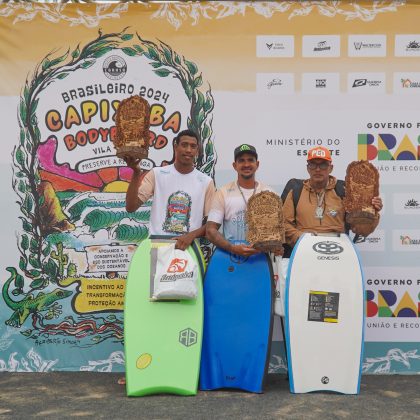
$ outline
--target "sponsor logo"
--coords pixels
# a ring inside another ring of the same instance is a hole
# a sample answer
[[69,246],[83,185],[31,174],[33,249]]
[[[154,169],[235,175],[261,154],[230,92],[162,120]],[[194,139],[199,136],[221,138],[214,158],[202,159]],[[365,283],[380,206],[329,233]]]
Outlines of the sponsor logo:
[[340,73],[302,73],[302,93],[309,94],[335,94],[339,93],[340,89]]
[[394,81],[393,79],[394,87],[394,92],[399,93],[405,94],[412,93],[418,94],[418,91],[420,87],[420,72],[418,73],[410,72],[412,73],[394,73]]
[[[414,299],[406,290],[400,298],[394,290],[379,290],[375,291],[371,290],[366,290],[366,316],[369,317],[374,317],[374,316],[387,318],[404,317],[420,317],[420,304],[419,299]],[[367,285],[388,286],[390,285],[395,286],[407,285],[409,286],[420,282],[420,279],[415,280],[407,279],[367,279]]]
[[350,93],[365,93],[365,91],[369,91],[379,93],[385,93],[385,73],[348,73],[348,89]]
[[186,347],[189,347],[197,343],[197,336],[198,336],[197,332],[190,328],[186,328],[188,329],[181,330],[179,333],[179,342]]
[[402,78],[401,81],[401,86],[404,88],[419,88],[420,86],[420,82],[417,82],[413,81],[410,79],[409,78],[405,79]]
[[395,35],[395,56],[404,57],[416,57],[420,56],[420,34],[406,34],[402,35]]
[[420,205],[418,201],[414,199],[409,199],[404,205],[404,209],[419,209],[420,207]]
[[274,86],[282,86],[283,83],[281,79],[275,79],[271,80],[271,81],[267,83],[267,88],[270,89]]
[[122,79],[125,75],[127,71],[127,65],[125,61],[122,57],[116,55],[112,55],[105,60],[103,64],[103,71],[106,77],[112,80],[117,80]]
[[406,215],[408,214],[413,215],[420,215],[420,192],[418,193],[397,193],[393,195],[393,206],[395,214]]
[[381,48],[382,46],[382,44],[378,43],[368,43],[358,42],[354,42],[354,46],[356,50],[367,49],[374,49]]
[[374,87],[380,86],[382,83],[382,81],[381,80],[377,80],[359,79],[355,79],[352,86],[353,88],[365,86]]
[[328,42],[324,40],[324,41],[317,42],[319,43],[314,47],[313,51],[324,51],[331,50],[331,46],[326,43]]
[[340,57],[340,35],[304,35],[302,38],[302,57]]
[[294,92],[294,74],[290,73],[256,73],[256,89],[258,93],[273,94],[290,94]]
[[[358,134],[358,159],[362,160],[395,161],[415,161],[420,160],[420,147],[406,134],[400,137],[390,133],[372,134],[362,134]],[[419,171],[420,167],[413,166],[412,171]],[[405,170],[403,166],[400,170]],[[409,167],[407,170],[411,170]]]
[[415,40],[411,41],[407,44],[406,49],[408,51],[415,51],[420,50],[420,42],[419,42]]
[[355,80],[352,87],[355,87],[366,86],[367,82],[367,79],[355,79]]
[[338,243],[333,241],[321,241],[323,242],[318,242],[313,245],[313,250],[318,253],[323,254],[330,255],[339,254],[343,252],[344,250],[342,246]]
[[416,229],[408,230],[397,229],[393,231],[393,251],[410,252],[417,252],[420,248],[420,230]]
[[412,239],[410,236],[406,235],[400,235],[401,245],[420,245],[420,239]]
[[316,85],[315,83],[316,88],[326,88],[327,82],[327,80],[325,79],[316,79]]
[[268,50],[285,50],[285,48],[286,48],[284,44],[279,42],[275,42],[277,43],[266,43]]
[[257,57],[294,57],[294,36],[290,35],[279,36],[267,35],[258,35],[256,38],[256,53]]
[[184,272],[186,267],[187,267],[188,261],[189,260],[184,259],[174,258],[171,262],[167,270],[167,273],[180,273]]
[[386,35],[349,35],[348,40],[348,55],[351,57],[386,57]]
[[366,237],[361,236],[357,237],[356,244],[358,249],[365,252],[379,252],[385,250],[385,231],[381,229],[375,229],[374,236],[370,235]]

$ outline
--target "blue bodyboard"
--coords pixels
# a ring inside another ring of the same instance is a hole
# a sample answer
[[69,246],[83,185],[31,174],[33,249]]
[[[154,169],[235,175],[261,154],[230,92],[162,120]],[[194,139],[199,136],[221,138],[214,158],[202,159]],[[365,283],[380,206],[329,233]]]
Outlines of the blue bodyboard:
[[210,261],[205,278],[204,289],[204,327],[201,366],[200,371],[200,390],[210,390],[224,388],[234,388],[257,393],[263,392],[264,381],[268,370],[273,322],[273,279],[271,262],[266,254],[259,254],[249,257],[242,257],[217,248]]

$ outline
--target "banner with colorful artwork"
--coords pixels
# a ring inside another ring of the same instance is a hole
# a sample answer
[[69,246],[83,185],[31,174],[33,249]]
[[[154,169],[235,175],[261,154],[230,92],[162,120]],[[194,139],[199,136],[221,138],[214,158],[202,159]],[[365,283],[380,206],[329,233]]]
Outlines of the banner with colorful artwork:
[[[3,145],[0,161],[2,202],[2,240],[0,319],[0,371],[84,370],[123,371],[123,304],[128,265],[138,243],[147,236],[151,201],[132,214],[125,211],[125,193],[132,173],[115,154],[111,141],[115,135],[115,113],[121,100],[133,95],[141,95],[151,103],[149,168],[165,165],[173,159],[172,141],[179,131],[190,127],[199,134],[203,147],[196,167],[214,178],[218,187],[233,179],[233,149],[244,141],[257,147],[260,163],[258,178],[281,192],[289,177],[306,177],[306,149],[319,144],[331,148],[335,175],[343,179],[348,162],[366,158],[379,169],[384,208],[379,228],[358,245],[365,274],[366,316],[364,373],[416,373],[420,371],[420,221],[420,121],[417,110],[420,93],[420,34],[417,28],[420,7],[414,2],[394,1],[349,3],[344,1],[309,2],[213,2],[181,3],[0,3],[0,111],[2,115]],[[283,371],[285,363],[279,324],[275,334],[270,371]],[[203,244],[207,257],[211,248]]]

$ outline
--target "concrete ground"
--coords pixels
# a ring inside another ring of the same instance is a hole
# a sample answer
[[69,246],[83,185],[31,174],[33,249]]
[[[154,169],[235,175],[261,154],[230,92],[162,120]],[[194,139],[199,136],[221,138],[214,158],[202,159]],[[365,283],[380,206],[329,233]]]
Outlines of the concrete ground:
[[50,373],[0,373],[0,419],[26,419],[30,418],[55,419],[75,418],[116,419],[216,419],[221,418],[244,419],[374,419],[395,420],[400,419],[409,420],[420,419],[420,375],[363,376],[360,395],[356,396],[320,393],[294,395],[289,392],[288,383],[284,375],[270,375],[264,394],[254,394],[236,391],[224,391],[200,392],[194,397],[185,397],[166,395],[133,398],[125,396],[125,387],[116,383],[121,374],[82,372],[54,372]]

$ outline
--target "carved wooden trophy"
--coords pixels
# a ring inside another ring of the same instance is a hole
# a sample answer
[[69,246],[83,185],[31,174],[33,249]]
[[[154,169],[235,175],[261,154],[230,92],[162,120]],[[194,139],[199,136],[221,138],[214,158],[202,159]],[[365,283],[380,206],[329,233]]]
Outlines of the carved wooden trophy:
[[148,157],[149,141],[150,113],[150,106],[147,100],[137,95],[125,99],[120,103],[116,113],[116,135],[113,142],[117,152],[118,157],[123,158],[126,156],[130,156],[136,159],[142,159]]
[[265,252],[280,250],[284,241],[284,226],[282,204],[280,197],[275,193],[268,191],[264,191],[254,195],[248,200],[247,207],[246,218],[248,227],[247,236],[248,243],[256,249]]
[[377,169],[367,161],[363,160],[351,162],[347,168],[345,183],[345,197],[343,202],[346,213],[346,220],[349,224],[352,231],[363,236],[367,236],[374,231],[378,223],[379,216],[378,213],[372,205],[372,198],[379,195],[379,174]]

